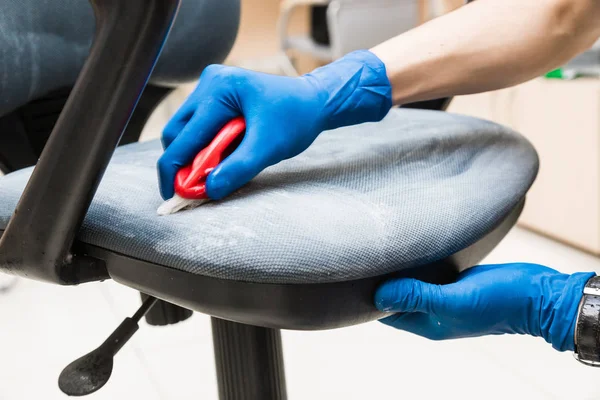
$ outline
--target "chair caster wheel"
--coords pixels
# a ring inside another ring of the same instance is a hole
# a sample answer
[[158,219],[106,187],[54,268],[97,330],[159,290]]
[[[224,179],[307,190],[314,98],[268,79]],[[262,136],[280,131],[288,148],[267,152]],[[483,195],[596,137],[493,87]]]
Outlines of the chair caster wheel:
[[[156,304],[152,307],[145,317],[147,324],[154,326],[165,326],[178,323],[186,320],[192,316],[193,311],[175,305],[159,299]],[[146,294],[140,293],[143,302],[149,297]]]

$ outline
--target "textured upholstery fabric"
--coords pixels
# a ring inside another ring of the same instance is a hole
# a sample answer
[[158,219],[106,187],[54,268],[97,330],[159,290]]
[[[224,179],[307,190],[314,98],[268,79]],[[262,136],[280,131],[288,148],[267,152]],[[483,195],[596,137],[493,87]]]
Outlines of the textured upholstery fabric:
[[[0,6],[0,116],[28,102],[53,90],[73,84],[86,58],[94,35],[95,21],[90,3],[86,0],[2,0]],[[206,65],[223,61],[229,52],[237,34],[240,9],[239,0],[182,0],[180,11],[151,79],[152,84],[171,85],[196,79]]]
[[[395,109],[381,122],[324,132],[309,149],[299,156],[267,169],[248,185],[226,200],[169,216],[158,217],[155,210],[162,203],[158,193],[155,163],[162,151],[157,141],[130,145],[118,149],[104,177],[78,237],[82,241],[150,262],[198,274],[227,279],[267,283],[307,283],[341,281],[379,275],[444,258],[474,243],[504,218],[524,197],[537,174],[538,160],[533,147],[518,134],[489,122],[439,112]],[[0,179],[0,227],[6,225],[31,170],[23,170]]]

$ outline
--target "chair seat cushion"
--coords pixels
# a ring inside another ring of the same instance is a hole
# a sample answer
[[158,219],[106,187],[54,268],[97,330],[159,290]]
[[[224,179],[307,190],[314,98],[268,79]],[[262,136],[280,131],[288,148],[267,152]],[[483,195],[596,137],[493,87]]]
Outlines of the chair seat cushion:
[[[474,243],[496,226],[522,201],[537,173],[538,163],[536,152],[524,138],[508,129],[486,121],[439,112],[412,110],[393,110],[383,121],[324,132],[306,152],[265,170],[249,184],[225,200],[168,216],[157,216],[156,209],[162,203],[157,186],[156,162],[162,151],[159,141],[128,145],[117,150],[103,179],[78,236],[81,241],[148,262],[214,278],[261,283],[319,283],[345,281],[381,275],[443,259]],[[0,179],[0,229],[6,225],[30,174],[31,170],[22,170]]]

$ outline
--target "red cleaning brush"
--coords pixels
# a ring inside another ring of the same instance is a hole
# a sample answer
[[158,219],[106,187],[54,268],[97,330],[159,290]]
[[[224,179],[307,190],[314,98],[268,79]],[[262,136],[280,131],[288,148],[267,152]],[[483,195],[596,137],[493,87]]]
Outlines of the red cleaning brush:
[[159,215],[168,215],[184,209],[194,208],[210,200],[206,193],[206,180],[211,171],[215,168],[228,156],[235,150],[241,141],[246,128],[245,121],[241,116],[228,122],[218,133],[210,144],[198,153],[194,160],[191,164],[180,169],[177,173],[174,186],[175,192],[174,197],[166,201],[159,207],[157,211]]

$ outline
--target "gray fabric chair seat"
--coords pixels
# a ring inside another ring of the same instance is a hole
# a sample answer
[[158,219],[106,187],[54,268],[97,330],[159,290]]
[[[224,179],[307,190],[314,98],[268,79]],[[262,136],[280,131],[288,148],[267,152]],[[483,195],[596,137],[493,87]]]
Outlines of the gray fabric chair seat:
[[[128,145],[118,149],[102,181],[78,237],[81,241],[135,258],[195,274],[240,281],[266,283],[318,283],[350,280],[380,275],[444,258],[474,243],[499,223],[524,197],[537,174],[538,162],[534,149],[522,136],[490,122],[439,112],[395,109],[381,122],[324,132],[305,153],[265,170],[248,185],[224,201],[208,204],[197,209],[163,217],[157,216],[156,210],[162,201],[158,192],[155,164],[162,151],[158,141]],[[24,169],[0,179],[0,228],[5,227],[31,172]]]
[[[54,90],[73,85],[85,61],[94,35],[95,23],[92,7],[88,0],[2,0],[0,4],[0,94],[0,116]],[[180,11],[152,76],[151,83],[171,86],[196,79],[207,64],[223,62],[234,43],[237,34],[240,14],[240,0],[182,0]]]

